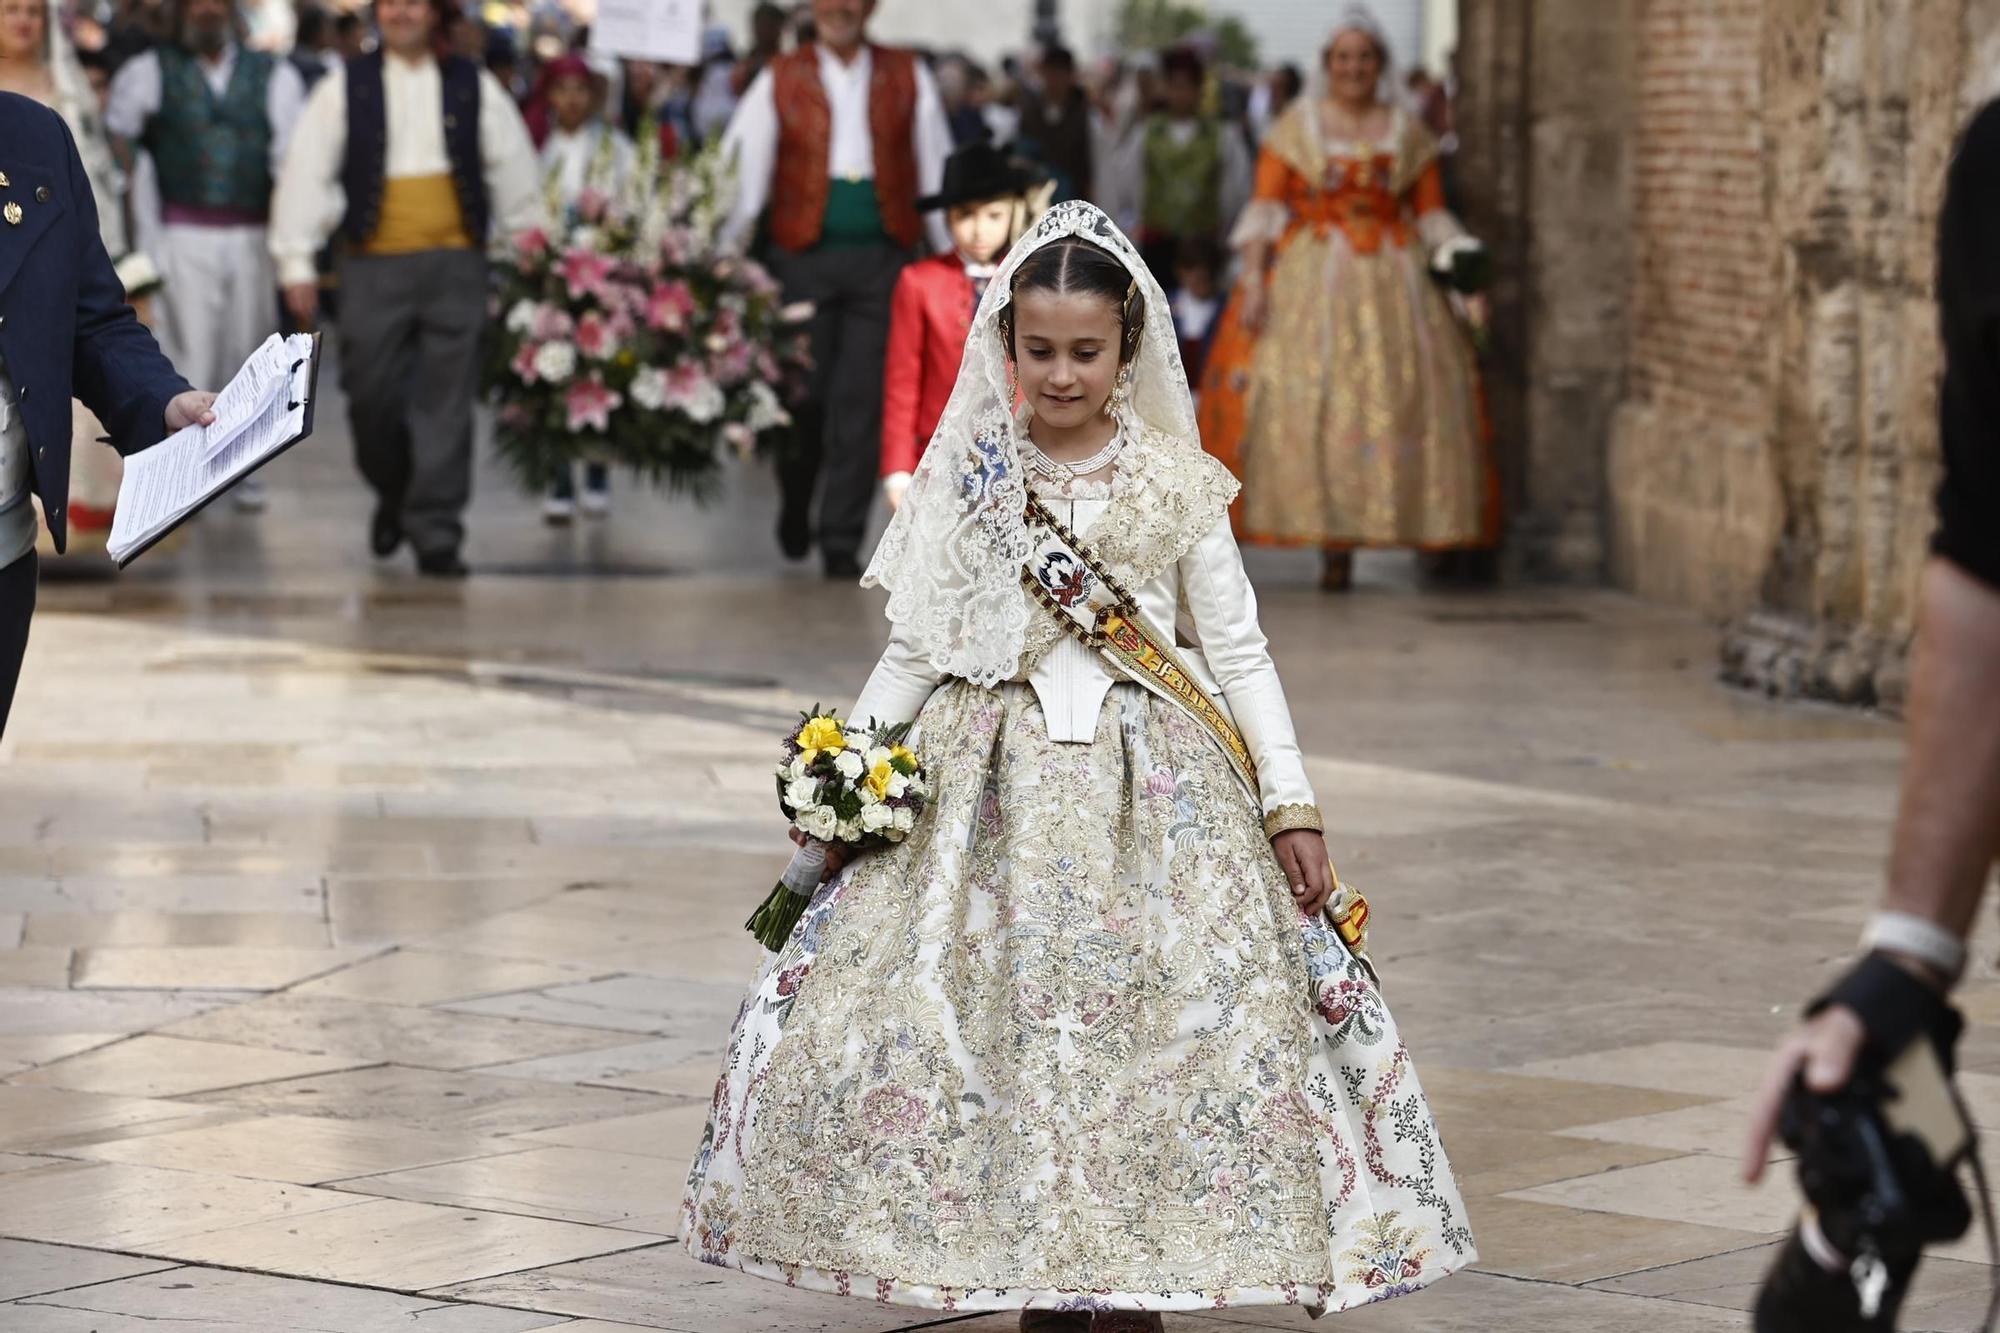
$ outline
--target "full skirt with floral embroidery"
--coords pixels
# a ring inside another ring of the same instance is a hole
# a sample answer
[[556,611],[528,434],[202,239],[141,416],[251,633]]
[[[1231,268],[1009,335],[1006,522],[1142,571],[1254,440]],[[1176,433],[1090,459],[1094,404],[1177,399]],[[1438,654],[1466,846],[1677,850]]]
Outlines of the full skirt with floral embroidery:
[[1330,927],[1298,912],[1255,810],[1216,743],[1182,712],[1131,684],[1112,688],[1090,745],[1052,743],[1031,688],[950,683],[934,693],[915,735],[934,777],[934,803],[906,843],[859,859],[820,892],[785,949],[768,960],[737,1021],[682,1203],[679,1239],[694,1258],[812,1289],[943,1310],[1046,1308],[1170,1310],[1269,1304],[1340,1310],[1422,1288],[1476,1258],[1465,1211],[1414,1069],[1374,981]]

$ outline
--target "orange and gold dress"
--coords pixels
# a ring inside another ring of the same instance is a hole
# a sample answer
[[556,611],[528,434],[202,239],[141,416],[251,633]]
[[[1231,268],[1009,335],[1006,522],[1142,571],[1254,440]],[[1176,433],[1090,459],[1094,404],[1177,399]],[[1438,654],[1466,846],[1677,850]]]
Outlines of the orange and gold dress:
[[1331,143],[1321,135],[1313,99],[1300,98],[1272,127],[1259,156],[1253,201],[1236,228],[1234,243],[1269,247],[1267,318],[1259,335],[1242,327],[1233,301],[1217,334],[1200,397],[1203,442],[1245,483],[1236,514],[1239,539],[1269,545],[1445,549],[1489,546],[1497,539],[1498,489],[1483,425],[1473,348],[1427,268],[1430,249],[1465,234],[1444,206],[1436,139],[1399,110],[1386,137],[1374,144]]

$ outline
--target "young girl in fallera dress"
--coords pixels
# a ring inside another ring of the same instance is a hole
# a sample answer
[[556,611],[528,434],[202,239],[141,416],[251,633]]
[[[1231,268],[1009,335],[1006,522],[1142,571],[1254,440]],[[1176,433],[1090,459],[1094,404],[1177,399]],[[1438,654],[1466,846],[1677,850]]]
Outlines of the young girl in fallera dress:
[[[683,1201],[680,1239],[694,1258],[812,1289],[947,1311],[1021,1310],[1024,1330],[1158,1330],[1160,1312],[1271,1303],[1336,1311],[1422,1288],[1475,1258],[1465,1213],[1412,1065],[1369,970],[1322,911],[1337,891],[1291,721],[1226,515],[1237,486],[1201,449],[1165,298],[1122,233],[1093,206],[1058,204],[1014,250],[982,299],[951,402],[866,577],[889,590],[890,643],[850,717],[914,723],[935,796],[907,842],[848,862],[822,889],[783,951],[771,958],[738,1019]],[[1115,653],[1068,614],[1089,601],[1118,612],[1096,622],[1129,651]]]

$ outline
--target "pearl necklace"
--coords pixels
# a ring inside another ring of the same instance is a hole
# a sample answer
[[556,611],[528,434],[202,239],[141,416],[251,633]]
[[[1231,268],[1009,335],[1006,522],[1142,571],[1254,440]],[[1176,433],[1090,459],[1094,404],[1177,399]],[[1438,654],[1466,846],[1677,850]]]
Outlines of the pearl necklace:
[[1090,476],[1111,465],[1122,451],[1125,441],[1123,430],[1119,429],[1103,448],[1087,458],[1067,463],[1052,458],[1030,439],[1025,440],[1029,451],[1028,462],[1033,469],[1051,482],[1077,481]]

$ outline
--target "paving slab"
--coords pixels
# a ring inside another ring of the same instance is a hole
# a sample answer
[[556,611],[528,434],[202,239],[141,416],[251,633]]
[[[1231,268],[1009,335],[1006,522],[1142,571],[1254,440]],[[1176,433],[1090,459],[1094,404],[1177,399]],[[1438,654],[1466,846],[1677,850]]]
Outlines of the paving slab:
[[170,1262],[103,1253],[92,1250],[0,1238],[0,1303],[99,1284],[176,1267]]
[[54,1312],[112,1320],[92,1327],[112,1329],[178,1327],[198,1328],[203,1333],[261,1333],[309,1329],[314,1333],[403,1333],[414,1328],[422,1333],[521,1333],[547,1327],[546,1317],[530,1312],[439,1301],[435,1299],[195,1266],[183,1266],[143,1277],[131,1277],[44,1296],[13,1307],[0,1307],[0,1319],[19,1318],[25,1328],[43,1327],[34,1321],[62,1318]]
[[153,1242],[150,1249],[185,1260],[414,1292],[656,1243],[656,1238],[639,1233],[484,1211],[341,1194],[346,1206],[254,1221]]
[[46,1086],[135,1097],[171,1097],[354,1067],[366,1061],[346,1056],[332,1056],[215,1041],[200,1041],[161,1035],[141,1035],[61,1059],[12,1077],[9,1082],[19,1086]]

